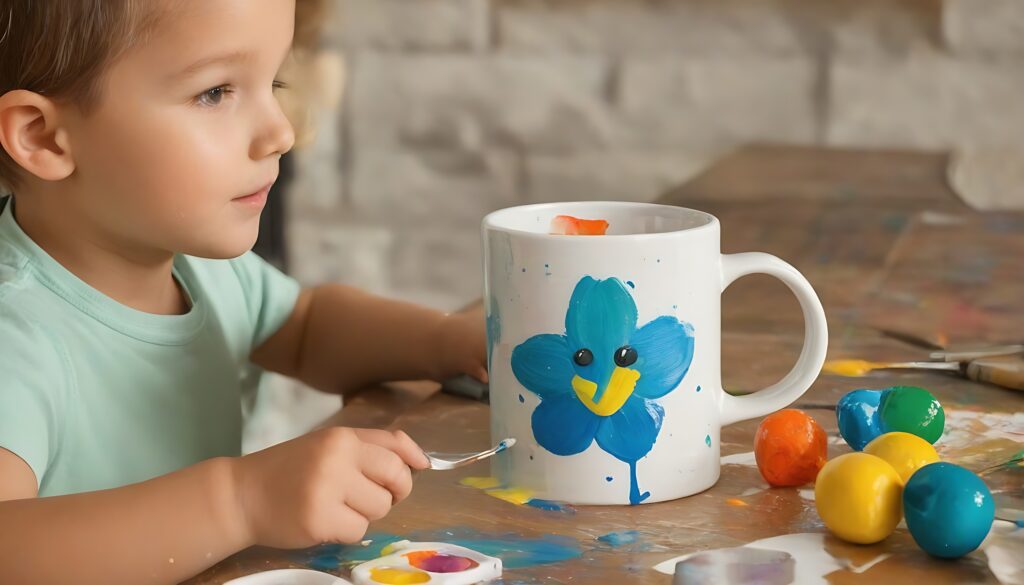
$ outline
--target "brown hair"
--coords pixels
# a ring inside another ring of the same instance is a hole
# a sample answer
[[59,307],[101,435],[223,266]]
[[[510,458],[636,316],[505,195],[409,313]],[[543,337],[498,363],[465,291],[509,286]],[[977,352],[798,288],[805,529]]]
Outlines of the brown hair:
[[[86,114],[99,100],[104,72],[113,61],[145,37],[165,10],[154,8],[161,4],[152,0],[0,0],[0,96],[17,88],[73,102]],[[299,53],[312,53],[317,49],[321,27],[328,16],[326,0],[296,0],[296,27],[294,44]],[[298,90],[297,96],[285,100],[285,109],[298,129],[309,125],[305,92]],[[18,186],[19,165],[0,147],[0,195],[4,187],[13,188]]]
[[[87,112],[98,101],[103,73],[108,65],[143,36],[156,18],[152,0],[0,0],[0,95],[19,88],[50,97],[69,100]],[[0,148],[0,186],[17,187],[19,167],[4,149]]]

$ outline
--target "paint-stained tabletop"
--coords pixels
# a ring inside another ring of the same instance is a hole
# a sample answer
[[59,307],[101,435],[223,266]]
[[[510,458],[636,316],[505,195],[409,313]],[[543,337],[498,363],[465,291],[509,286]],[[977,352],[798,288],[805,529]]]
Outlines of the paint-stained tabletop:
[[[812,283],[822,299],[830,323],[830,359],[851,358],[884,361],[927,359],[926,352],[880,333],[880,329],[898,330],[944,345],[1024,341],[1024,214],[971,212],[945,184],[946,156],[903,152],[864,152],[753,146],[729,156],[692,181],[662,197],[662,202],[710,211],[722,221],[723,253],[758,250],[775,254],[795,265]],[[353,562],[374,557],[382,545],[399,538],[454,542],[505,556],[505,583],[672,583],[672,577],[654,569],[681,555],[773,539],[753,546],[792,553],[797,583],[964,583],[998,583],[985,552],[979,550],[956,562],[937,561],[918,549],[903,526],[885,541],[871,546],[850,545],[828,535],[814,507],[813,487],[768,489],[753,463],[752,442],[758,419],[722,429],[722,479],[709,491],[676,501],[632,507],[519,506],[460,483],[463,478],[488,475],[487,463],[447,472],[419,473],[413,495],[370,529],[370,546],[325,546],[303,551],[247,550],[224,561],[188,583],[195,585],[218,584],[240,575],[279,567],[312,567],[346,576]],[[830,458],[850,449],[836,438],[835,402],[854,388],[917,385],[930,389],[946,407],[946,431],[937,445],[942,458],[983,473],[1000,507],[1024,508],[1024,467],[997,466],[1024,448],[1024,394],[941,374],[878,371],[859,379],[823,375],[795,406],[809,412],[830,434]],[[782,377],[797,358],[804,333],[799,306],[783,285],[767,277],[755,276],[739,280],[723,294],[723,381],[728,391],[741,392],[763,387]],[[414,384],[367,391],[350,402],[332,423],[402,428],[429,450],[468,451],[490,445],[487,405],[437,393],[434,384]],[[1002,553],[1024,557],[1024,540],[1005,540]],[[751,548],[740,554],[752,560]]]

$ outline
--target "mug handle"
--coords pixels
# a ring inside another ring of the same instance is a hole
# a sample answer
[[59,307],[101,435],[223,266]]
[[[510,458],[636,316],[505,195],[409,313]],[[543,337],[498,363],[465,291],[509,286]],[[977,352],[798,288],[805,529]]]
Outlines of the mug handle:
[[721,256],[722,291],[741,276],[757,273],[767,274],[781,280],[796,296],[803,313],[805,325],[804,343],[800,356],[791,371],[779,382],[753,394],[739,397],[730,395],[723,391],[720,405],[721,415],[721,425],[725,425],[765,415],[781,409],[792,403],[807,391],[819,375],[826,356],[828,341],[827,322],[821,302],[806,278],[791,265],[770,254],[754,252]]

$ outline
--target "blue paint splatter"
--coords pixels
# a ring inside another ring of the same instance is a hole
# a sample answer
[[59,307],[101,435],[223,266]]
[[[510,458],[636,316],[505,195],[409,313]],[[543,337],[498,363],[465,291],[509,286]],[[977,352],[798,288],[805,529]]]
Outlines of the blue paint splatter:
[[712,441],[710,435],[706,435],[705,440],[706,445],[710,448],[711,446]]
[[369,546],[329,544],[294,552],[293,558],[301,564],[320,571],[335,571],[342,567],[350,567],[380,557],[384,547],[400,540],[407,540],[422,542],[443,542],[472,549],[483,554],[500,558],[506,568],[514,569],[561,562],[583,556],[579,542],[571,538],[559,535],[548,535],[538,538],[528,538],[515,534],[484,533],[468,527],[458,527],[446,530],[417,531],[404,536],[385,533],[370,533],[365,537],[373,541]]
[[625,531],[619,531],[613,532],[600,536],[596,540],[603,542],[612,546],[613,547],[619,547],[624,545],[636,543],[639,540],[640,534],[637,530],[629,530]]
[[626,281],[626,284],[631,288],[635,289],[635,283],[632,281]]
[[576,514],[576,508],[569,504],[568,503],[550,500],[534,498],[527,502],[528,506],[547,511],[551,511],[572,514]]
[[702,388],[699,384],[696,388],[696,392],[701,392]]
[[520,394],[518,395],[518,399],[520,403],[524,403],[525,401],[524,395]]
[[612,476],[608,476],[605,478],[606,482],[612,482],[614,478]]
[[673,306],[672,304],[672,309],[678,309],[678,305],[674,304]]

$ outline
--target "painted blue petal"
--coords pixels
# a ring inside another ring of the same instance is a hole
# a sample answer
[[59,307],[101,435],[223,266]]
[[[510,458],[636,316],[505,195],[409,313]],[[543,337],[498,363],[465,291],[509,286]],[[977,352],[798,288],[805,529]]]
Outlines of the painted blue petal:
[[565,323],[571,354],[584,347],[592,351],[594,359],[590,366],[577,366],[577,374],[600,385],[606,384],[614,367],[613,357],[616,350],[627,344],[636,327],[638,317],[636,305],[625,285],[619,279],[613,278],[598,280],[588,276],[581,279],[575,288],[570,300]]
[[513,350],[511,364],[514,375],[523,386],[543,399],[562,394],[575,395],[572,389],[572,380],[575,374],[572,352],[567,344],[565,336],[552,334],[542,334],[531,337]]
[[694,339],[692,327],[670,316],[662,316],[650,322],[635,332],[629,343],[637,350],[638,358],[634,367],[642,373],[633,392],[644,398],[659,398],[674,390],[682,380],[691,365],[694,351]]
[[598,416],[589,411],[578,399],[574,393],[570,393],[543,399],[533,412],[532,419],[532,427],[535,440],[545,449],[557,455],[573,455],[584,451],[592,443],[600,421]]
[[621,409],[612,415],[603,419],[596,433],[596,439],[600,447],[623,462],[634,462],[645,456],[652,449],[660,430],[664,415],[664,409],[655,402],[634,395],[628,399]]

